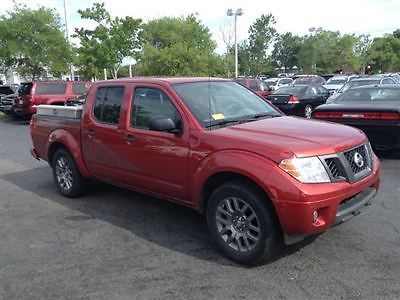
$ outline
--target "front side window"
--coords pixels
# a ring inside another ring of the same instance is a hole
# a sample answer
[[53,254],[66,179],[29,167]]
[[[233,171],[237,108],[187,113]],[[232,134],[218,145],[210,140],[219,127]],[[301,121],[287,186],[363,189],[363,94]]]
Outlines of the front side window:
[[26,96],[30,94],[33,84],[31,83],[22,83],[18,90],[18,94],[21,96]]
[[282,79],[280,82],[280,84],[288,84],[292,83],[293,80],[291,79]]
[[384,79],[382,83],[383,84],[394,84],[394,81],[393,80],[388,78],[389,79]]
[[178,126],[181,119],[178,112],[172,103],[169,97],[160,89],[144,87],[140,87],[135,89],[133,105],[131,111],[131,126],[135,128],[150,129],[150,120],[153,118],[171,118]]
[[65,94],[67,86],[67,84],[65,83],[38,83],[36,87],[36,94],[39,95],[56,95]]
[[97,89],[97,92],[94,105],[94,109],[93,113],[95,118],[99,121],[103,123],[112,124],[119,124],[119,119],[122,102],[123,101],[124,87],[116,87],[101,87]]

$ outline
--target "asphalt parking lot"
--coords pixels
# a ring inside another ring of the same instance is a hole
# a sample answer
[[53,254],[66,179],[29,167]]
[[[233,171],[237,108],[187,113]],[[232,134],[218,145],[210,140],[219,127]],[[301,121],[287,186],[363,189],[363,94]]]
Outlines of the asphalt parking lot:
[[1,299],[174,299],[264,299],[268,298],[311,299],[341,299],[345,298],[374,299],[400,299],[400,154],[381,154],[382,166],[382,180],[381,189],[372,206],[366,211],[352,220],[300,245],[288,248],[273,262],[256,268],[249,268],[238,265],[223,257],[209,241],[205,220],[194,211],[158,199],[99,183],[93,185],[90,193],[84,197],[73,200],[64,198],[57,192],[52,179],[51,170],[46,163],[34,160],[29,153],[31,144],[27,122],[13,120],[3,116],[0,120],[0,271]]

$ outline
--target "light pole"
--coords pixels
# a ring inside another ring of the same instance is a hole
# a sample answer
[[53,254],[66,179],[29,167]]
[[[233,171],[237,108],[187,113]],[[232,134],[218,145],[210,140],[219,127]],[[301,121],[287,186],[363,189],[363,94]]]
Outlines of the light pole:
[[[64,12],[65,30],[66,37],[69,48],[71,46],[69,38],[68,27],[67,18],[66,1],[67,0],[63,0]],[[74,72],[72,62],[69,67],[70,67],[70,70],[71,80],[74,81]]]
[[234,13],[232,9],[228,9],[227,12],[227,16],[234,16],[234,34],[235,52],[235,76],[237,79],[238,75],[238,56],[237,37],[237,17],[243,15],[243,10],[240,8],[238,8]]

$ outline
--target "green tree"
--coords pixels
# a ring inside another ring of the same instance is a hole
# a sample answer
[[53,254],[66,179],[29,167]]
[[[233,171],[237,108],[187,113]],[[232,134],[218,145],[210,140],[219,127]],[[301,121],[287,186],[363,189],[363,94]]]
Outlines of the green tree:
[[215,55],[214,52],[216,45],[212,39],[208,28],[201,24],[193,14],[186,17],[176,18],[166,17],[150,21],[143,26],[143,36],[145,40],[145,45],[136,70],[140,75],[163,76],[203,76],[216,75],[222,73],[221,58]]
[[392,34],[390,34],[383,37],[379,37],[374,39],[370,48],[368,51],[368,58],[370,62],[372,68],[372,72],[394,72],[400,70],[400,37],[396,37],[397,35],[397,30]]
[[80,43],[76,50],[76,58],[75,62],[86,78],[98,76],[102,73],[105,67],[112,72],[112,77],[117,78],[119,69],[124,59],[130,57],[137,58],[142,45],[141,32],[141,20],[132,18],[128,16],[123,18],[112,18],[110,14],[105,8],[103,3],[94,3],[92,7],[84,10],[77,10],[81,18],[91,20],[96,23],[96,27],[92,30],[81,28],[75,30],[75,37],[79,37]]
[[356,50],[359,45],[359,38],[354,35],[341,35],[339,32],[320,30],[316,34],[303,37],[297,57],[299,65],[300,65],[304,73],[330,73],[341,70],[346,71],[358,71],[361,66],[360,60]]
[[265,73],[265,70],[268,68],[267,51],[270,46],[275,39],[277,35],[274,26],[276,23],[274,16],[271,14],[265,15],[263,14],[250,26],[249,31],[248,46],[248,50],[250,61],[250,72],[254,75]]
[[3,70],[13,67],[23,76],[35,79],[52,75],[57,77],[64,73],[68,70],[68,66],[70,59],[70,50],[66,39],[63,33],[60,19],[54,10],[42,7],[35,10],[20,4],[15,4],[13,10],[4,15],[0,16],[0,64]]
[[355,45],[354,51],[355,53],[355,57],[358,63],[360,72],[365,75],[367,65],[369,62],[368,56],[368,52],[371,46],[372,42],[370,35],[364,34],[366,35],[359,35]]
[[276,63],[277,66],[286,69],[291,68],[294,66],[298,66],[298,59],[297,54],[300,49],[302,40],[300,37],[296,36],[289,32],[282,35],[278,36],[272,52],[271,57]]

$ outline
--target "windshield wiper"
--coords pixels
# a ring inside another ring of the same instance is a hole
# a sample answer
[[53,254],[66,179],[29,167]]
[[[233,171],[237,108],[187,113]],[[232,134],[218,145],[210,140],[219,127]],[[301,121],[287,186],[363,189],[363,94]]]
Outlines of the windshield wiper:
[[245,119],[247,121],[253,121],[263,118],[272,118],[281,116],[277,114],[265,113],[260,113],[252,115]]
[[258,118],[267,117],[276,117],[281,116],[277,114],[265,113],[259,113],[254,115],[251,117],[258,119]]
[[220,120],[214,120],[206,123],[205,127],[208,128],[210,128],[216,126],[221,126],[233,123],[240,124],[242,120],[236,119],[224,119]]

